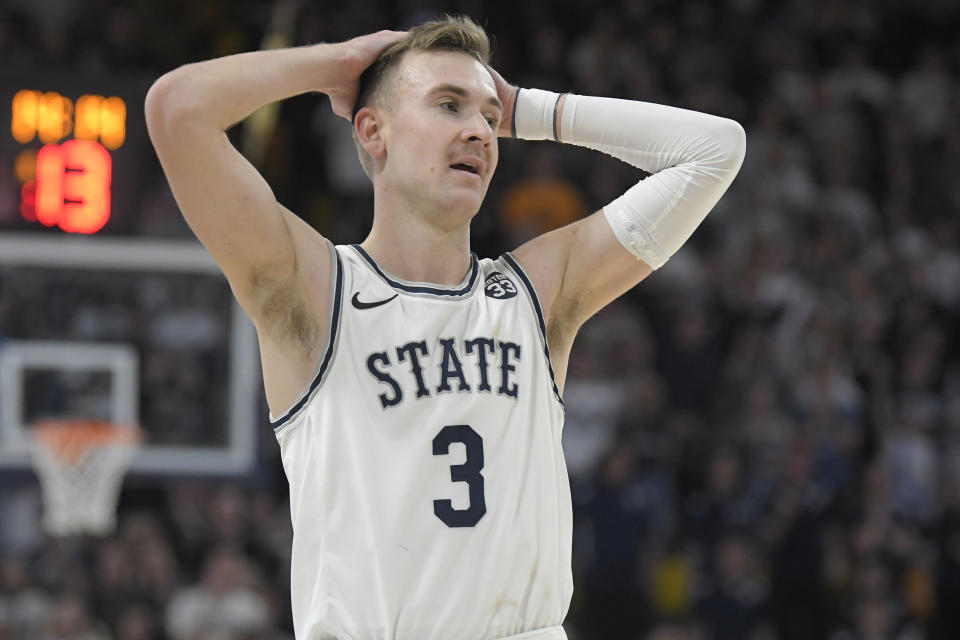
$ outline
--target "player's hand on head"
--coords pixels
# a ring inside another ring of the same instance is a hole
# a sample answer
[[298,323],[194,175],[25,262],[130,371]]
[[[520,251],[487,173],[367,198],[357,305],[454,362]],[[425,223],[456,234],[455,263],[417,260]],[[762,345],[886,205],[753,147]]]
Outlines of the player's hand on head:
[[378,32],[357,37],[339,44],[343,49],[341,72],[333,85],[325,91],[329,95],[334,113],[352,121],[352,112],[358,96],[360,76],[379,56],[382,52],[407,35],[407,32],[383,30]]
[[514,109],[514,105],[518,91],[518,87],[510,84],[491,66],[487,66],[487,69],[493,78],[499,99],[503,105],[503,115],[500,121],[497,133],[498,137],[511,137],[512,125],[512,120]]

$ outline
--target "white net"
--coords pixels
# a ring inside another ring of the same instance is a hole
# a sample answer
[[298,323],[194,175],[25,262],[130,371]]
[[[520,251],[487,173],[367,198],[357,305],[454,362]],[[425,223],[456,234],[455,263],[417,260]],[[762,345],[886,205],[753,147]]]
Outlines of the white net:
[[81,534],[106,535],[112,532],[116,525],[116,507],[123,478],[138,448],[140,433],[135,429],[81,421],[72,423],[67,421],[32,428],[32,460],[40,481],[44,504],[43,527],[49,535],[57,537]]

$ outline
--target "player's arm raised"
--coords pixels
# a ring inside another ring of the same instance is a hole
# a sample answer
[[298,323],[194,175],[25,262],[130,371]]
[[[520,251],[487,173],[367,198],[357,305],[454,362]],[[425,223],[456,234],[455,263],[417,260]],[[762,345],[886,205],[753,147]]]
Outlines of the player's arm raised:
[[295,285],[306,255],[320,269],[329,269],[328,249],[325,242],[305,244],[302,238],[306,225],[277,202],[268,184],[250,163],[231,145],[225,131],[265,104],[314,90],[329,94],[336,113],[348,118],[355,99],[359,75],[380,53],[403,34],[382,32],[340,43],[245,53],[182,66],[159,78],[147,94],[145,109],[150,136],[177,202],[189,224],[224,272],[239,302],[256,323],[263,316],[275,291]]
[[494,73],[498,90],[511,116],[505,117],[499,134],[534,140],[552,139],[602,151],[651,174],[601,210],[584,219],[529,241],[514,252],[517,259],[531,274],[548,318],[551,349],[564,357],[581,323],[664,264],[686,241],[732,183],[742,163],[745,151],[745,132],[735,121],[702,113],[650,103],[528,90],[514,90]]

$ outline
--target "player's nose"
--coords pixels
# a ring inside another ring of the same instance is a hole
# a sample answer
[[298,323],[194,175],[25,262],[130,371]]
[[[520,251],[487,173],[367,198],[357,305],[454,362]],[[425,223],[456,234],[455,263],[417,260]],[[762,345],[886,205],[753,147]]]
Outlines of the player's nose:
[[461,137],[464,142],[480,142],[484,144],[488,144],[494,135],[491,127],[485,116],[481,112],[476,112],[465,121],[464,127],[461,132]]

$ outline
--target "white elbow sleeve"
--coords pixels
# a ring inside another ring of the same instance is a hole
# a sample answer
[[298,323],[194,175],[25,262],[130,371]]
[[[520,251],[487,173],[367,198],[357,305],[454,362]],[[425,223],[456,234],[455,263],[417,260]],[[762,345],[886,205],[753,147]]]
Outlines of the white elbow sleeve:
[[642,102],[568,94],[563,107],[562,122],[557,123],[554,115],[559,95],[551,92],[524,89],[518,92],[514,122],[517,137],[528,139],[555,139],[604,152],[652,174],[605,207],[604,214],[613,232],[623,246],[654,269],[658,269],[685,243],[733,181],[742,163],[745,150],[745,135],[741,125],[731,120],[693,111]]

